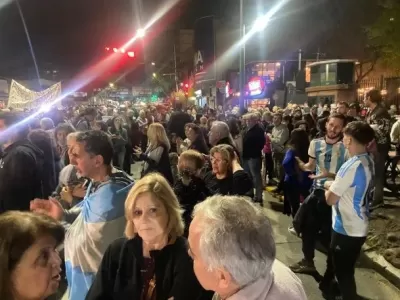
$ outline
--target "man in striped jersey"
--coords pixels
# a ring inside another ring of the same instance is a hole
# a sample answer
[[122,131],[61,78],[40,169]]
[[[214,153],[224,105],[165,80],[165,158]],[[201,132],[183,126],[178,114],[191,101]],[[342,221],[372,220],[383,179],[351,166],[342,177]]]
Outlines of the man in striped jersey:
[[296,157],[299,167],[302,171],[315,172],[315,175],[309,176],[314,179],[313,187],[310,195],[305,201],[306,215],[303,219],[303,223],[301,227],[302,249],[305,258],[290,267],[294,273],[317,273],[314,263],[315,245],[320,232],[321,243],[328,248],[330,243],[331,223],[331,207],[327,205],[325,198],[324,184],[328,179],[333,180],[337,172],[344,163],[346,155],[346,150],[342,142],[342,131],[345,125],[346,119],[344,115],[338,114],[332,114],[328,119],[326,126],[326,133],[324,137],[312,140],[308,152],[309,156],[309,160],[306,164]]
[[356,285],[354,277],[355,265],[362,247],[365,241],[368,232],[369,216],[369,200],[368,198],[373,187],[374,167],[374,163],[367,151],[367,146],[373,140],[375,135],[374,131],[366,122],[356,121],[348,124],[344,130],[343,142],[349,154],[350,159],[344,163],[338,172],[334,182],[326,182],[324,186],[328,189],[325,193],[327,204],[333,206],[332,215],[332,226],[333,230],[332,235],[328,258],[334,264],[329,264],[324,277],[325,288],[322,288],[323,292],[329,290],[329,284],[333,281],[336,276],[341,294],[344,300],[357,299]]

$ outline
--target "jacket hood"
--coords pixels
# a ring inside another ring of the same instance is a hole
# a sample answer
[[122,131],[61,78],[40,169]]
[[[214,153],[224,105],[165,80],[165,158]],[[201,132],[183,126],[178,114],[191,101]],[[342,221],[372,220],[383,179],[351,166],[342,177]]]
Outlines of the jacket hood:
[[15,142],[3,150],[3,157],[6,156],[12,152],[18,150],[16,151],[27,152],[32,152],[34,153],[36,157],[41,157],[43,159],[44,155],[43,151],[28,140],[24,139],[19,141]]
[[134,182],[134,181],[128,174],[123,171],[120,170],[113,167],[112,172],[108,179],[102,182],[100,182],[92,183],[92,191],[98,190],[100,188],[107,185],[118,186],[122,187],[121,188],[118,192],[125,190],[128,188],[130,189]]

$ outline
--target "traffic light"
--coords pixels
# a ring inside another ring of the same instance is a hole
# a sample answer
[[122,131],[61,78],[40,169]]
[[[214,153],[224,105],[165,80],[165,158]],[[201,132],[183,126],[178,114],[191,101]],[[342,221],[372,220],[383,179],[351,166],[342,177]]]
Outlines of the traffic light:
[[152,94],[151,97],[151,102],[157,102],[158,100],[158,95],[156,94]]
[[135,53],[132,51],[128,51],[127,53],[127,50],[123,48],[119,49],[114,47],[115,48],[105,47],[105,50],[108,52],[112,51],[111,50],[115,53],[119,53],[125,55],[126,55],[131,58],[134,58],[135,57]]

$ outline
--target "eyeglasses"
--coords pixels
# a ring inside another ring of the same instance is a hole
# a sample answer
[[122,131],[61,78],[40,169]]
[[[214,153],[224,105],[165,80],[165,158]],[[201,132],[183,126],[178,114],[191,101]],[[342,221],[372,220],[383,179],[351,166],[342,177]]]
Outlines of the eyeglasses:
[[226,160],[222,159],[217,159],[213,157],[210,158],[212,164],[213,163],[217,163],[218,164]]

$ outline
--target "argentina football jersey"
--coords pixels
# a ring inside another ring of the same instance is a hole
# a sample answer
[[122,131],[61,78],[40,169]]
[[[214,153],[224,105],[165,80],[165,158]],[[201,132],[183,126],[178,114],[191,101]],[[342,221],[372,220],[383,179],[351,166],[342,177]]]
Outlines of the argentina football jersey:
[[[311,141],[308,154],[309,154],[309,157],[316,160],[316,175],[321,174],[321,168],[326,169],[329,173],[336,174],[340,168],[346,161],[346,150],[341,140],[334,144],[330,144],[326,143],[325,138],[319,138]],[[323,188],[325,182],[328,178],[323,178],[314,180],[314,187],[319,188]]]
[[368,203],[366,195],[371,187],[371,183],[373,176],[373,162],[368,154],[364,154],[355,156],[348,160],[340,169],[336,177],[335,181],[330,188],[331,192],[341,197],[333,207],[332,214],[332,226],[334,231],[343,235],[355,237],[365,237],[368,232],[368,225],[369,221],[368,212]]

